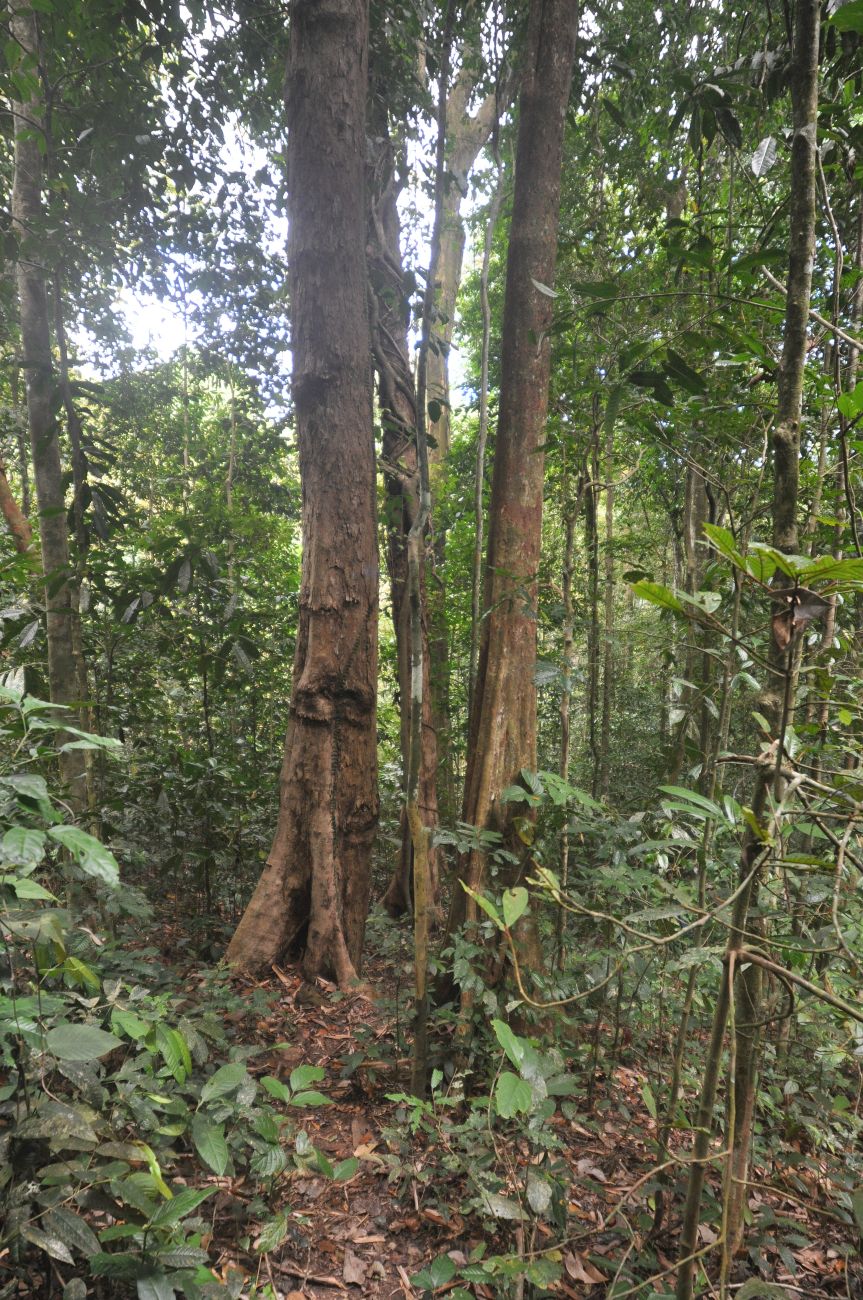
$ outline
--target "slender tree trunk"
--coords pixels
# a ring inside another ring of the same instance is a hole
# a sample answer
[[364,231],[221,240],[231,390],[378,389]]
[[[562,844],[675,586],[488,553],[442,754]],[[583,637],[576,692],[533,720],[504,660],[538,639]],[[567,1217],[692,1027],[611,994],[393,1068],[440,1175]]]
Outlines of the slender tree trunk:
[[[408,334],[409,312],[404,290],[393,162],[390,156],[383,164],[384,182],[382,195],[374,196],[370,238],[374,253],[372,268],[372,337],[383,429],[383,458],[387,500],[387,554],[396,645],[400,709],[400,737],[404,776],[407,781],[411,750],[412,658],[413,629],[409,585],[408,537],[419,512],[420,491],[417,440],[417,405]],[[433,720],[425,593],[425,565],[420,566],[420,601],[421,669],[423,674],[422,721],[418,802],[423,825],[432,832],[439,822],[437,788],[438,760],[437,735]],[[382,902],[389,914],[397,917],[412,907],[412,843],[406,808],[402,813],[399,859]],[[439,850],[428,847],[431,907],[436,907],[439,884]],[[388,141],[384,147],[388,156],[392,152]]]
[[488,401],[489,395],[489,362],[491,331],[491,311],[489,297],[489,274],[493,237],[503,198],[502,165],[497,140],[495,136],[496,182],[486,219],[480,282],[482,321],[481,369],[479,400],[479,419],[474,480],[474,506],[475,532],[472,577],[471,633],[468,702],[469,713],[472,708],[475,694],[481,624],[482,566],[484,543],[484,499],[486,451],[489,421]]
[[589,461],[589,481],[585,502],[585,546],[588,563],[588,593],[589,615],[587,638],[587,675],[586,686],[587,738],[591,777],[591,793],[596,798],[600,791],[600,754],[598,728],[599,716],[599,668],[600,646],[599,609],[599,551],[598,506],[600,489],[598,395],[594,395],[592,440]]
[[[75,604],[70,569],[64,486],[57,423],[54,412],[55,377],[51,345],[46,269],[41,259],[46,234],[42,193],[43,185],[44,105],[35,92],[27,102],[12,104],[14,139],[14,180],[12,196],[12,226],[19,244],[17,275],[23,361],[37,503],[45,593],[49,688],[51,701],[72,710],[63,714],[71,724],[78,721],[75,707],[80,697],[78,667],[74,631]],[[22,68],[38,79],[40,75],[38,30],[34,11],[25,0],[12,0],[9,9],[11,34],[24,54]],[[86,807],[87,798],[84,750],[61,750],[59,757],[60,773],[68,801],[77,814]],[[58,733],[59,743],[68,738],[65,733]]]
[[[528,22],[525,67],[521,92],[513,214],[510,231],[502,340],[500,404],[490,508],[484,622],[471,724],[463,820],[478,827],[499,829],[513,843],[515,835],[498,797],[503,787],[517,780],[520,769],[536,767],[536,698],[535,689],[537,577],[541,538],[544,466],[542,450],[548,402],[552,300],[535,285],[553,286],[556,260],[563,134],[570,89],[577,28],[576,0],[532,0]],[[454,896],[451,925],[475,918],[475,904],[460,891]],[[464,866],[464,879],[474,888],[481,887],[484,864],[481,855],[471,854]]]
[[[467,194],[469,175],[478,155],[491,136],[501,112],[511,105],[517,80],[511,72],[494,91],[487,95],[473,116],[468,115],[468,107],[477,85],[474,60],[463,53],[462,62],[446,104],[447,138],[446,183],[443,189],[439,252],[435,278],[435,346],[427,357],[427,397],[440,403],[439,419],[428,421],[433,441],[429,445],[430,473],[433,495],[449,450],[451,415],[449,376],[449,354],[453,336],[457,299],[461,281],[465,241],[462,203]],[[453,727],[450,698],[451,660],[445,592],[440,576],[445,561],[445,533],[437,533],[430,555],[434,570],[433,579],[428,585],[427,615],[429,627],[431,713],[440,755],[439,799],[446,816],[453,819],[457,812],[456,779],[452,741]]]
[[228,949],[228,961],[245,970],[261,970],[290,948],[303,948],[306,975],[326,972],[348,987],[359,973],[370,886],[370,858],[378,816],[376,733],[378,567],[376,543],[376,471],[373,439],[371,345],[367,306],[364,183],[368,24],[368,0],[293,0],[288,83],[289,256],[292,316],[293,383],[303,496],[303,556],[299,622],[289,725],[282,770],[279,820],[273,845],[261,879]]
[[[559,772],[564,783],[569,781],[572,748],[571,727],[572,679],[575,664],[574,609],[572,590],[575,548],[575,530],[585,486],[584,477],[580,479],[576,500],[571,497],[571,473],[568,455],[564,449],[564,551],[562,572],[563,634],[563,681],[559,711],[561,735]],[[569,871],[569,825],[566,819],[561,832],[560,857],[560,881],[563,894],[567,892]],[[565,910],[559,907],[555,926],[557,966],[562,966],[563,962]]]
[[[779,549],[794,554],[798,546],[798,496],[800,431],[812,274],[815,250],[818,76],[820,9],[818,0],[796,0],[791,86],[794,134],[792,139],[789,261],[783,353],[779,370],[777,410],[773,436],[773,544]],[[734,1255],[742,1240],[742,1213],[745,1202],[757,1062],[756,1037],[753,1031],[752,1008],[761,1005],[757,981],[748,980],[740,1000],[741,1022],[736,1043],[735,1118],[728,1175],[732,1178],[726,1216],[726,1255]],[[696,1252],[700,1206],[709,1149],[722,1048],[730,1001],[729,979],[724,978],[716,1006],[702,1092],[680,1244],[681,1265],[678,1272],[676,1300],[692,1300],[694,1268],[690,1258]],[[781,755],[783,717],[794,702],[793,657],[771,637],[769,655],[771,678],[760,701]],[[750,907],[757,901],[757,875],[739,897],[728,942],[729,965],[733,964]],[[757,820],[762,818],[773,773],[759,773],[751,806]],[[742,880],[764,856],[751,833],[744,844],[741,861]]]
[[604,597],[603,648],[602,705],[600,743],[600,769],[599,786],[601,797],[608,801],[610,794],[610,752],[615,666],[615,576],[614,553],[614,420],[606,417],[603,468],[605,493]]

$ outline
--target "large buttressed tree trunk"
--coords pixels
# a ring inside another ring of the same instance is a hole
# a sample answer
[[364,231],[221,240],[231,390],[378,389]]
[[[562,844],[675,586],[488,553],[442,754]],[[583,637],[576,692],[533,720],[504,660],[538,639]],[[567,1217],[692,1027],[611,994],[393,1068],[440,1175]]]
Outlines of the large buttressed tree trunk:
[[[564,126],[570,91],[577,27],[577,0],[532,0],[521,93],[513,211],[510,229],[502,338],[500,403],[490,509],[483,632],[471,724],[463,820],[480,827],[505,828],[498,801],[502,788],[516,780],[521,769],[536,766],[536,699],[535,690],[537,575],[540,554],[544,471],[543,443],[548,403],[552,299],[536,285],[552,286],[555,272]],[[471,884],[479,883],[483,864],[476,855],[467,868]],[[450,922],[457,923],[465,916],[464,898],[455,896]]]
[[289,725],[282,770],[279,820],[273,845],[261,879],[228,949],[228,960],[239,968],[258,971],[290,949],[304,947],[305,974],[330,973],[345,987],[359,972],[369,894],[370,859],[378,816],[376,737],[378,575],[370,336],[367,308],[364,185],[368,23],[368,0],[295,0],[292,6],[288,93],[289,258],[291,285],[293,388],[303,494],[303,552],[300,612]]
[[[51,343],[49,310],[44,260],[45,214],[43,199],[43,150],[45,143],[45,111],[38,90],[26,102],[13,103],[14,145],[14,179],[12,197],[12,225],[18,244],[17,281],[20,316],[22,363],[26,378],[27,408],[39,518],[39,531],[45,587],[49,690],[52,703],[71,708],[79,699],[79,666],[76,642],[77,603],[71,577],[64,483],[54,399],[56,389]],[[22,68],[40,84],[39,36],[35,14],[27,0],[13,0],[9,7],[10,34],[23,53]],[[60,773],[70,805],[78,813],[85,809],[87,802],[85,753],[79,749],[60,750]],[[71,724],[78,721],[73,710],[63,715]]]

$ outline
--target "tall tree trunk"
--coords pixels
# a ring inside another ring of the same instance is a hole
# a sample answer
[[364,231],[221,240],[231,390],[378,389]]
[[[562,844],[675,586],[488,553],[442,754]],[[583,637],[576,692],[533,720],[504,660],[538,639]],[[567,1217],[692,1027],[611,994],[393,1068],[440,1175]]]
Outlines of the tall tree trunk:
[[607,801],[610,796],[610,752],[615,666],[615,576],[614,553],[614,419],[607,412],[605,422],[605,438],[603,468],[605,495],[604,596],[602,706],[600,745],[600,774],[599,785],[601,797]]
[[[819,0],[796,0],[791,87],[794,131],[791,154],[790,237],[783,354],[779,370],[776,420],[773,432],[773,545],[792,554],[798,549],[798,498],[800,431],[812,274],[815,250],[818,76],[820,9]],[[758,1053],[757,1023],[761,999],[758,977],[749,975],[756,963],[751,963],[741,978],[745,982],[738,1004],[740,1021],[736,1040],[735,1115],[728,1175],[732,1179],[726,1217],[726,1257],[733,1255],[741,1243]],[[677,1282],[677,1300],[691,1300],[701,1198],[709,1153],[723,1041],[732,992],[726,972],[718,995],[700,1102],[680,1247],[681,1262]],[[783,720],[794,705],[793,656],[771,637],[769,653],[771,679],[760,701],[781,757]],[[758,871],[738,899],[728,941],[728,964],[733,970],[735,953],[741,947],[749,910],[757,901]],[[751,806],[757,821],[763,817],[774,773],[766,771],[758,773]],[[741,881],[763,860],[763,849],[750,832],[741,854]]]
[[[449,449],[451,416],[449,376],[449,355],[453,337],[457,299],[461,281],[466,234],[461,209],[468,190],[470,172],[480,152],[490,138],[502,112],[511,105],[518,77],[511,70],[493,92],[486,96],[472,117],[467,110],[476,87],[475,63],[463,49],[461,66],[448,96],[446,108],[447,134],[446,180],[443,192],[440,242],[435,279],[435,347],[428,354],[427,397],[440,403],[439,419],[428,421],[433,441],[429,447],[430,471],[433,493]],[[445,557],[445,533],[438,533],[430,555],[436,573],[428,589],[428,613],[432,720],[441,757],[439,791],[440,802],[447,818],[456,816],[456,781],[453,756],[450,696],[450,651],[445,591],[440,579]]]
[[495,187],[486,218],[480,282],[480,294],[482,319],[481,369],[479,399],[479,421],[474,479],[474,508],[475,530],[472,576],[472,591],[468,707],[470,713],[475,695],[481,624],[481,604],[483,579],[485,463],[489,420],[488,402],[489,392],[489,361],[491,334],[491,310],[489,298],[489,274],[493,237],[502,202],[503,186],[502,165],[496,135],[494,145],[496,167]]
[[[45,238],[43,195],[44,104],[36,91],[26,102],[12,103],[14,138],[14,179],[12,197],[12,226],[18,242],[17,280],[24,371],[26,378],[27,404],[38,512],[45,595],[49,690],[52,703],[72,708],[63,715],[70,723],[78,721],[74,706],[79,699],[79,673],[74,634],[75,602],[72,581],[58,425],[54,414],[55,378],[51,345],[49,304],[42,252]],[[35,14],[27,0],[13,0],[9,7],[11,35],[24,53],[22,69],[40,79],[39,37]],[[60,773],[68,801],[76,813],[83,811],[87,802],[84,750],[61,750],[59,756]],[[68,737],[62,732],[57,735],[60,743]]]
[[294,0],[291,12],[288,118],[289,244],[294,396],[303,496],[303,553],[300,610],[289,725],[283,762],[278,826],[266,867],[228,949],[228,961],[243,969],[259,971],[291,948],[303,948],[306,975],[328,972],[343,986],[351,985],[359,973],[370,887],[370,858],[378,818],[376,727],[378,572],[376,540],[376,471],[373,439],[371,345],[367,305],[364,184],[368,25],[368,0]]
[[[382,142],[380,159],[376,167],[381,193],[370,195],[370,226],[372,306],[372,339],[383,430],[383,460],[387,499],[387,562],[389,571],[400,702],[400,741],[405,781],[410,765],[413,630],[409,591],[408,538],[419,513],[418,414],[408,335],[409,309],[405,294],[394,162],[385,120],[376,124],[375,134]],[[421,661],[423,678],[421,743],[417,802],[424,827],[431,832],[439,823],[437,788],[438,760],[437,735],[432,715],[424,564],[421,573],[420,611]],[[382,902],[390,915],[399,916],[412,908],[412,842],[406,808],[402,812],[399,859]],[[437,904],[440,850],[430,846],[428,861],[432,910]]]
[[[476,827],[495,828],[514,840],[514,832],[498,799],[502,788],[516,780],[521,769],[536,767],[536,695],[535,690],[537,575],[540,553],[544,473],[543,442],[547,412],[550,370],[552,299],[536,285],[552,286],[556,262],[563,134],[570,89],[577,28],[576,0],[531,0],[521,96],[513,212],[509,241],[502,339],[500,404],[490,510],[483,633],[471,725],[463,819]],[[451,923],[475,919],[475,904],[461,892],[452,900]],[[465,865],[465,880],[474,888],[481,886],[484,864],[481,855],[471,854]]]

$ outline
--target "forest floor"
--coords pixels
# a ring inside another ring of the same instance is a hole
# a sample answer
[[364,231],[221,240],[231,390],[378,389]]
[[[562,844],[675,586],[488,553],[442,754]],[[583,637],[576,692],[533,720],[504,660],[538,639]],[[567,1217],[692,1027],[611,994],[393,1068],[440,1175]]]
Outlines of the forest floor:
[[[476,1213],[462,1214],[468,1177],[444,1163],[446,1136],[438,1144],[421,1132],[413,1140],[403,1123],[395,1140],[397,1104],[386,1095],[406,1091],[410,1064],[398,1056],[399,1026],[392,1010],[392,964],[372,958],[366,972],[370,995],[343,996],[323,981],[311,988],[294,969],[273,968],[272,978],[257,985],[270,995],[269,1013],[237,1015],[236,1038],[260,1048],[248,1065],[253,1074],[287,1075],[299,1064],[316,1064],[326,1072],[319,1088],[333,1103],[303,1112],[298,1123],[333,1163],[355,1156],[359,1163],[355,1175],[342,1183],[303,1169],[283,1174],[279,1207],[290,1219],[289,1235],[278,1249],[262,1257],[250,1239],[244,1206],[254,1194],[240,1179],[220,1179],[211,1254],[224,1281],[236,1270],[288,1300],[343,1296],[409,1300],[428,1294],[410,1278],[445,1252],[461,1268],[484,1241],[489,1254],[511,1251],[517,1236],[511,1224],[502,1224],[499,1238],[490,1238]],[[646,1103],[648,1074],[636,1064],[617,1063],[599,1077],[590,1103],[576,1095],[578,1117],[551,1120],[571,1174],[564,1244],[553,1240],[550,1228],[539,1226],[527,1249],[560,1246],[564,1277],[541,1293],[595,1300],[611,1295],[660,1298],[672,1292],[679,1216],[676,1204],[667,1227],[647,1244],[643,1225],[652,1217],[647,1188],[656,1159],[657,1124]],[[829,1160],[810,1156],[802,1169],[757,1168],[750,1204],[754,1220],[783,1226],[759,1230],[762,1273],[787,1300],[816,1300],[820,1297],[863,1298],[863,1271],[847,1226],[833,1219]],[[614,1289],[613,1280],[622,1260],[645,1280],[633,1290]],[[483,1300],[502,1294],[481,1283],[465,1284],[456,1278],[434,1292],[444,1296],[460,1285]],[[530,1153],[517,1139],[505,1157],[514,1176],[522,1178]],[[718,1234],[705,1224],[700,1233],[707,1250]],[[755,1263],[749,1258],[738,1278],[755,1274]]]

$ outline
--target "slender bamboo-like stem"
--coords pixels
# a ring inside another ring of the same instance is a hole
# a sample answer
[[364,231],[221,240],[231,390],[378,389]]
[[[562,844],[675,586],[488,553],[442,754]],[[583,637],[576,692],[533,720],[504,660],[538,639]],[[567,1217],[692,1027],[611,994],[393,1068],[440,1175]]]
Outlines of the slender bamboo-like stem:
[[[798,0],[795,15],[792,87],[794,134],[792,139],[789,262],[783,354],[779,370],[777,410],[773,434],[773,542],[777,548],[793,554],[798,548],[798,498],[800,430],[815,238],[818,78],[820,7],[818,0]],[[729,1005],[728,980],[723,980],[717,1000],[698,1113],[694,1153],[697,1158],[691,1169],[679,1250],[680,1256],[676,1300],[692,1300],[694,1259],[705,1171],[703,1159],[708,1153]],[[777,829],[782,802],[788,798],[796,779],[782,791],[783,724],[794,701],[794,658],[771,637],[769,655],[771,676],[762,696],[762,710],[769,719],[777,742],[778,771],[775,775],[766,769],[758,771],[752,803],[756,824],[761,824],[772,785],[778,806],[772,822]],[[732,1187],[728,1212],[729,1250],[735,1249],[741,1235],[738,1226],[745,1201],[745,1156],[750,1142],[758,1055],[751,1026],[759,1016],[742,1016],[751,1022],[744,1039],[738,1024],[735,1117],[732,1166],[744,1174]],[[742,932],[748,928],[749,906],[757,896],[758,876],[756,871],[748,888],[739,895],[728,940],[728,954],[740,949]],[[741,853],[741,870],[749,871],[756,860],[760,865],[767,852],[749,832]]]

